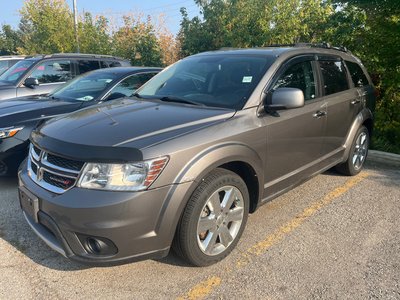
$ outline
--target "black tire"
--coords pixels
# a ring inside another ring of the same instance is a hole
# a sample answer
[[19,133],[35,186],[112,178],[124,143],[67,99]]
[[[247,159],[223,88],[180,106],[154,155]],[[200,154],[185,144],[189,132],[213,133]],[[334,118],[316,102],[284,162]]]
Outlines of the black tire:
[[[234,248],[237,244],[246,225],[249,209],[249,195],[247,187],[245,183],[240,176],[228,170],[217,168],[208,175],[205,178],[196,189],[189,200],[178,225],[173,244],[173,248],[176,253],[191,264],[197,266],[207,266],[215,263],[225,258]],[[206,218],[211,220],[215,226],[212,230],[216,233],[208,230],[199,234],[200,218],[203,220]],[[235,199],[229,207],[218,206],[218,210],[213,209],[211,196],[214,195],[213,199],[221,201],[227,199]],[[216,239],[214,244],[210,242],[210,247],[203,248],[206,241],[206,237],[210,237],[210,240]],[[241,218],[240,225],[238,220],[234,221],[230,221],[235,214],[235,218]],[[224,245],[223,240],[227,241],[227,236],[233,239]],[[231,234],[223,236],[227,229]],[[234,194],[234,197],[230,198],[230,193]],[[208,251],[214,251],[211,253],[205,253]]]
[[[362,169],[366,159],[368,153],[368,149],[370,140],[369,133],[368,129],[364,126],[361,126],[358,130],[353,141],[347,160],[343,163],[336,166],[336,170],[340,173],[349,176],[353,176],[358,174]],[[354,159],[357,155],[357,158],[354,163]],[[364,137],[366,139],[363,141]]]

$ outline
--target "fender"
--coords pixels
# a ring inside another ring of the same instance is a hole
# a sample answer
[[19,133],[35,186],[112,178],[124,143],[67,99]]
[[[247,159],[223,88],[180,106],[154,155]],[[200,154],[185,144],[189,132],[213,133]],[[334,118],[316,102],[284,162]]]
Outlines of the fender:
[[[160,217],[156,227],[159,230],[166,230],[168,227],[167,240],[170,244],[172,240],[178,223],[186,205],[194,191],[202,180],[214,169],[226,163],[237,161],[244,162],[250,165],[256,173],[259,185],[259,202],[262,196],[264,183],[263,162],[256,151],[244,144],[236,142],[230,142],[211,146],[204,150],[191,159],[178,174],[163,206],[160,213]],[[176,216],[180,218],[170,218],[171,215]]]
[[350,149],[356,134],[357,130],[363,125],[365,121],[369,119],[373,120],[373,115],[369,108],[363,108],[358,114],[353,122],[353,123],[347,135],[344,143],[343,146],[345,149],[343,157],[342,162],[345,162],[349,156]]

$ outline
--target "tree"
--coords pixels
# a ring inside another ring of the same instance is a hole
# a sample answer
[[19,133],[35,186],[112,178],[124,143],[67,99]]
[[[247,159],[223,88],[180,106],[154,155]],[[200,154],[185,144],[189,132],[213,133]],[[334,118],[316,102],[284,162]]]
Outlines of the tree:
[[68,52],[72,52],[75,48],[74,43],[74,30],[72,14],[65,0],[27,0],[20,11],[21,17],[20,29],[22,33],[23,46],[21,52],[25,54],[45,53]]
[[124,16],[124,24],[113,36],[114,54],[131,60],[132,65],[143,66],[160,66],[162,65],[160,49],[154,27],[151,22],[151,18],[149,16],[144,22],[133,16]]
[[93,19],[92,15],[87,12],[80,21],[78,28],[78,32],[80,39],[80,48],[81,52],[85,53],[106,54],[112,54],[111,38],[108,32],[109,30],[109,22],[107,18],[103,16],[97,16]]
[[198,17],[189,20],[185,9],[180,10],[182,14],[181,29],[179,35],[183,55],[191,54],[206,50],[217,49],[223,47],[251,47],[264,46],[272,44],[284,44],[302,42],[317,42],[325,29],[324,24],[334,12],[332,5],[323,0],[289,0],[285,1],[275,0],[266,1],[260,0],[196,0],[197,5],[199,5],[203,20]]
[[10,25],[4,25],[3,24],[2,29],[0,32],[0,55],[13,55],[18,54],[18,50],[22,45],[21,37],[21,33],[17,30],[12,29]]

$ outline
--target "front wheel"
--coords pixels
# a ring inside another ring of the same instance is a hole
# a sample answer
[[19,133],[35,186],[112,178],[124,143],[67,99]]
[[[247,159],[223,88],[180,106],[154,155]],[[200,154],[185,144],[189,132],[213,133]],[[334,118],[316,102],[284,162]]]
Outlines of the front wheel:
[[191,197],[186,207],[178,226],[173,246],[174,250],[181,256],[193,265],[200,266],[206,266],[218,262],[227,256],[237,244],[244,229],[247,220],[249,208],[249,195],[246,185],[240,176],[228,170],[222,169],[216,169],[209,174],[198,186]]
[[358,130],[355,136],[352,146],[351,146],[348,159],[343,163],[335,167],[341,173],[345,175],[352,176],[358,174],[361,170],[367,157],[369,144],[369,131],[365,126],[361,126]]

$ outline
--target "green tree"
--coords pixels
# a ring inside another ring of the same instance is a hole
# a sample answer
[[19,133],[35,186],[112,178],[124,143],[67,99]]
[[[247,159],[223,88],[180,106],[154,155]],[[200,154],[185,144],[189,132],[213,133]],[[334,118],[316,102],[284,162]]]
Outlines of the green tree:
[[20,11],[21,17],[20,29],[22,33],[23,46],[20,50],[24,54],[67,52],[71,52],[75,49],[74,30],[72,14],[65,0],[27,0]]
[[124,16],[124,24],[118,31],[114,33],[113,38],[114,54],[131,60],[132,65],[141,66],[162,66],[162,59],[158,42],[155,30],[150,18],[143,22],[143,21],[132,16]]
[[18,50],[22,45],[21,36],[21,32],[17,30],[12,29],[10,25],[3,25],[1,30],[0,33],[0,55],[13,55],[18,54]]
[[78,32],[80,39],[80,51],[84,53],[107,54],[112,54],[111,38],[108,32],[109,30],[109,22],[107,18],[101,15],[94,18],[89,12],[84,14],[83,19],[79,23]]
[[334,12],[333,7],[329,2],[318,0],[289,0],[285,1],[275,0],[266,1],[260,0],[195,0],[203,16],[203,21],[198,16],[190,20],[185,10],[181,10],[182,15],[181,28],[178,36],[182,47],[182,55],[191,54],[206,50],[217,49],[223,47],[254,47],[280,43],[317,42],[325,29],[324,24]]

